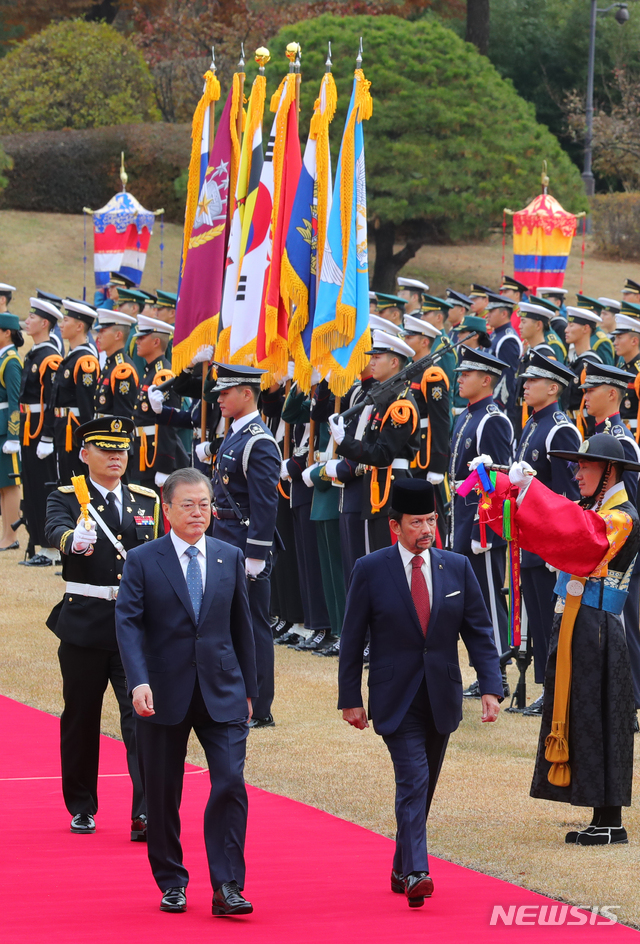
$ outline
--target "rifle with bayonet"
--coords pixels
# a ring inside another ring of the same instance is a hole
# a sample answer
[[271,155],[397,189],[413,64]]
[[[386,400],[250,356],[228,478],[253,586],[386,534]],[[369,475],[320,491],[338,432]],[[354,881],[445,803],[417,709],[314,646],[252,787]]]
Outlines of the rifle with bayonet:
[[397,398],[404,392],[408,383],[416,377],[422,377],[425,371],[439,362],[445,354],[468,342],[468,338],[475,335],[479,332],[469,332],[463,341],[459,341],[453,344],[445,337],[446,343],[442,349],[409,364],[392,377],[383,382],[373,384],[364,398],[355,405],[339,415],[345,420],[362,412],[366,406],[375,404],[390,397]]

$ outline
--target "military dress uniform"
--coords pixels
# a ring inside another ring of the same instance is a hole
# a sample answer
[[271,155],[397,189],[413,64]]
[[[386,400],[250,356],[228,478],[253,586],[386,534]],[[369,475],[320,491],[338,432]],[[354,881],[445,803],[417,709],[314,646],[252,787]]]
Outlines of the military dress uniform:
[[[270,719],[274,690],[274,652],[270,618],[270,575],[276,549],[276,519],[278,503],[277,493],[281,464],[281,457],[274,436],[256,411],[232,423],[216,457],[212,481],[214,494],[214,536],[239,548],[247,558],[266,561],[266,566],[257,576],[248,578],[249,599],[255,640],[259,695],[253,703],[253,717],[257,720]],[[239,385],[259,385],[262,371],[252,368],[219,364],[216,391]]]
[[124,352],[124,348],[108,356],[101,371],[94,397],[94,412],[96,416],[132,416],[137,397],[139,382],[138,374],[132,361]]
[[[124,553],[113,545],[98,523],[94,550],[79,554],[73,551],[74,530],[81,519],[81,509],[72,485],[60,487],[48,497],[45,530],[48,545],[60,548],[63,578],[67,583],[62,601],[55,606],[46,624],[60,640],[58,652],[63,682],[64,709],[61,718],[62,786],[66,807],[74,817],[80,814],[93,816],[99,807],[97,791],[101,712],[104,692],[110,681],[119,704],[122,735],[127,751],[128,767],[133,786],[132,819],[137,822],[146,811],[135,749],[134,714],[117,645],[115,627],[115,601],[126,552],[157,537],[160,506],[156,494],[141,486],[120,484],[120,502],[107,498],[106,489],[99,487],[87,476],[86,480],[92,504],[124,549]],[[95,419],[76,432],[76,445],[92,443],[101,448],[128,448],[133,425],[127,418]],[[105,434],[109,437],[110,446],[102,445]],[[120,441],[120,446],[113,446],[114,438]]]
[[[23,487],[23,507],[31,553],[35,557],[35,546],[48,547],[45,535],[45,520],[47,498],[57,479],[55,455],[53,451],[54,415],[51,405],[51,395],[56,371],[62,359],[54,342],[50,340],[35,345],[26,353],[20,387],[21,439]],[[50,455],[40,459],[37,454],[40,442],[49,443]],[[34,309],[36,314],[40,314],[40,309]],[[38,300],[32,299],[32,305]]]
[[[469,463],[480,455],[490,455],[496,464],[508,465],[512,455],[513,429],[510,421],[490,395],[483,399],[468,405],[464,413],[458,417],[453,432],[450,468],[450,482],[452,493],[452,513],[450,525],[449,546],[454,552],[464,554],[469,560],[480,585],[494,628],[496,646],[501,653],[507,650],[507,609],[502,589],[504,585],[506,555],[504,539],[497,535],[487,534],[487,543],[491,549],[475,554],[472,548],[472,541],[479,550],[481,537],[478,516],[478,496],[473,492],[465,497],[458,496],[457,489],[469,475]],[[459,371],[476,370],[500,375],[507,365],[490,355],[474,349],[461,348]]]
[[[166,357],[160,357],[147,364],[141,379],[133,411],[133,419],[136,426],[135,455],[132,477],[151,488],[158,489],[155,477],[158,472],[167,475],[179,468],[186,468],[189,464],[189,459],[177,434],[178,426],[171,423],[171,413],[167,425],[156,423],[156,415],[150,406],[148,398],[149,387],[153,384],[157,385],[172,376],[171,366]],[[171,388],[166,396],[166,403],[163,409],[179,411],[181,399]]]
[[[616,358],[614,347],[610,338],[602,328],[599,323],[591,337],[591,349],[596,352],[603,364],[612,366],[615,364]],[[576,304],[580,309],[594,312],[598,317],[598,322],[601,322],[601,314],[604,306],[598,300],[582,294],[576,294]]]
[[[508,365],[504,371],[493,395],[495,401],[506,413],[512,423],[516,420],[517,409],[516,404],[516,376],[523,349],[522,341],[510,323],[495,328],[491,336],[491,352],[494,357],[502,361]],[[490,296],[489,307],[500,307],[500,303],[492,301]],[[505,299],[501,304],[505,306]]]
[[[22,363],[15,346],[11,344],[0,350],[0,489],[10,487],[20,483],[14,476],[20,473],[20,462],[19,453],[8,454],[2,451],[3,444],[10,440],[19,441],[20,426],[19,395],[21,381]],[[19,328],[19,322],[17,316],[8,315],[8,318],[14,319]]]
[[[576,451],[583,442],[579,432],[555,402],[531,414],[523,430],[516,451],[516,460],[529,462],[540,481],[555,493],[577,501],[580,497],[578,488],[568,464],[560,459],[548,456],[550,450]],[[543,684],[554,613],[556,572],[549,569],[537,554],[521,550],[521,586],[528,617],[529,630],[533,638],[534,674],[536,684]],[[570,370],[534,348],[522,380],[544,378],[556,381],[563,387],[572,381],[573,375]]]
[[[616,366],[634,376],[634,380],[629,382],[620,406],[620,414],[624,422],[636,437],[640,413],[640,404],[637,391],[640,387],[638,376],[640,372],[640,355],[628,362],[622,357],[618,358]],[[614,337],[620,334],[631,333],[640,335],[640,320],[635,317],[619,313],[616,317],[616,328],[614,332]]]

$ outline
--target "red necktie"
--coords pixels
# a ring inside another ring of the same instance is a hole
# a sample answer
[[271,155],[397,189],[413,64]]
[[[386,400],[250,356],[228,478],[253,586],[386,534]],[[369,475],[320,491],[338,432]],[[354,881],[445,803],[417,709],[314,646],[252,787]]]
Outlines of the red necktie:
[[421,627],[424,635],[426,636],[430,615],[430,603],[427,585],[424,575],[422,571],[423,559],[421,555],[417,555],[412,558],[412,567],[411,594]]

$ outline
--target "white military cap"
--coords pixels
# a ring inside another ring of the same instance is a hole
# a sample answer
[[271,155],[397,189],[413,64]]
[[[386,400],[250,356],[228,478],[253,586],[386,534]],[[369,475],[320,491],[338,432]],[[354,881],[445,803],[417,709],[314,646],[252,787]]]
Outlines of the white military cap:
[[7,283],[0,282],[0,292],[13,292],[17,291],[16,287],[13,286]]
[[536,294],[540,297],[547,295],[555,295],[565,297],[568,291],[566,288],[556,287],[538,287]]
[[41,317],[45,317],[54,324],[57,322],[62,320],[63,315],[56,306],[46,300],[35,297],[30,298],[31,311]]
[[175,326],[154,318],[140,314],[137,318],[137,327],[136,336],[139,336],[152,333],[158,333],[173,336],[175,330]]
[[400,288],[411,289],[416,289],[420,291],[427,292],[429,291],[429,286],[425,283],[415,279],[401,277],[397,277],[397,283]]
[[136,323],[136,318],[123,312],[105,308],[99,308],[97,311],[97,322],[95,326],[96,330],[105,327],[114,326],[119,326],[128,327]]
[[76,300],[65,298],[63,304],[65,311],[72,317],[87,322],[91,327],[96,317],[96,311],[88,305]]
[[635,318],[625,315],[617,314],[615,318],[616,324],[616,328],[613,334],[619,334],[628,332],[632,332],[640,334],[640,319]]
[[619,312],[621,308],[621,302],[617,300],[605,297],[599,297],[596,301],[605,308],[610,309],[614,311]]
[[518,310],[519,314],[524,315],[531,314],[536,316],[536,320],[543,320],[547,323],[553,315],[552,311],[541,306],[529,303],[519,303]]
[[369,326],[372,331],[375,329],[397,336],[401,336],[403,330],[401,325],[397,325],[378,315],[370,314],[369,317]]
[[374,330],[372,349],[366,353],[370,355],[385,353],[399,354],[411,358],[415,356],[413,349],[400,338],[381,330]]
[[587,323],[602,324],[602,319],[595,312],[584,308],[567,306],[567,313],[568,321],[572,321],[583,324]]
[[441,336],[441,331],[429,322],[416,318],[410,315],[405,315],[403,322],[404,331],[408,334],[420,334],[434,339]]

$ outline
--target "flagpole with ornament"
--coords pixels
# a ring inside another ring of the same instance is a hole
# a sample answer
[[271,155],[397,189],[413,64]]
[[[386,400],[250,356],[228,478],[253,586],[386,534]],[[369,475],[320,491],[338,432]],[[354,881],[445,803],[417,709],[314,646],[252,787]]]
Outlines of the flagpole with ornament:
[[[265,66],[270,60],[269,50],[259,46],[254,56],[259,68],[249,99],[234,196],[231,229],[229,239],[221,311],[221,329],[218,339],[216,359],[224,363],[230,362],[231,335],[237,296],[242,294],[238,289],[244,253],[249,234],[252,208],[255,201],[250,188],[257,190],[263,161],[262,146],[262,125],[266,92]],[[248,212],[247,229],[244,224]]]
[[329,387],[336,396],[343,396],[366,365],[370,339],[365,154],[362,122],[372,115],[372,99],[369,91],[370,85],[362,69],[362,40],[361,38],[352,91],[341,145],[323,255],[311,346],[311,361],[325,376],[331,371]]

